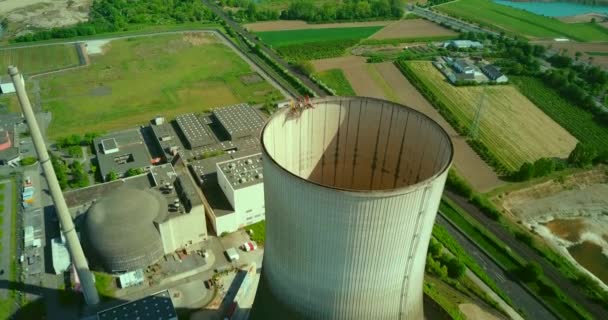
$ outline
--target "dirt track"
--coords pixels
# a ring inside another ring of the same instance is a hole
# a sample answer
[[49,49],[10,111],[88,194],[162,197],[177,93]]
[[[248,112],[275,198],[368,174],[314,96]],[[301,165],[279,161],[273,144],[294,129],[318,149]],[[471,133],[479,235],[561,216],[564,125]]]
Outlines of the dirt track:
[[333,23],[317,24],[309,24],[304,21],[298,20],[280,20],[276,21],[272,21],[260,22],[245,24],[244,27],[253,32],[276,31],[307,29],[316,29],[339,28],[363,27],[372,26],[384,26],[395,22],[393,21],[382,21],[360,22]]
[[582,43],[574,41],[561,42],[551,41],[534,41],[535,44],[549,45],[555,50],[560,50],[562,49],[567,50],[566,54],[574,59],[577,51],[582,53],[580,60],[587,62],[591,56],[585,53],[588,52],[592,52],[605,53],[607,56],[597,55],[593,55],[592,60],[593,64],[604,67],[608,67],[608,43],[605,42],[601,43]]
[[411,19],[405,20],[396,21],[374,34],[371,38],[374,39],[381,39],[413,37],[423,37],[444,36],[457,35],[457,33],[432,22],[422,19]]
[[409,82],[392,63],[366,64],[364,58],[352,56],[313,61],[314,68],[318,71],[336,68],[343,70],[352,87],[358,95],[367,96],[391,100],[404,104],[424,113],[439,123],[452,138],[455,150],[454,165],[459,173],[469,181],[476,190],[483,191],[488,191],[503,184],[496,174],[469,146],[464,138],[459,136],[456,132],[430,104]]

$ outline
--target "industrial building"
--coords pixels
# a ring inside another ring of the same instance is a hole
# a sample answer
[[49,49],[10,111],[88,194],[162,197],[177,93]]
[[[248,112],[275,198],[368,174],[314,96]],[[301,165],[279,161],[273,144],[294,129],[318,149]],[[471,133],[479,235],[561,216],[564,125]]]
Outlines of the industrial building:
[[491,64],[487,64],[481,67],[481,71],[487,76],[489,80],[494,82],[497,83],[504,83],[508,82],[508,77],[501,72],[497,67]]
[[116,173],[118,177],[124,177],[126,173],[129,169],[139,169],[148,170],[153,164],[158,162],[160,159],[152,159],[139,129],[132,129],[113,133],[94,139],[94,146],[97,157],[98,165],[102,179],[106,181],[110,172]]
[[15,166],[19,165],[19,161],[21,160],[19,148],[18,136],[16,133],[16,126],[23,123],[23,119],[20,114],[14,113],[6,114],[0,115],[0,165],[8,165]]
[[186,146],[190,149],[192,149],[205,146],[216,142],[213,136],[203,124],[197,116],[192,113],[181,115],[176,117],[176,123],[179,128],[185,139]]
[[129,302],[97,313],[97,320],[108,320],[137,319],[174,320],[178,319],[176,310],[170,296],[169,291],[165,290],[160,292],[135,301]]
[[75,206],[85,203],[93,203],[86,211],[84,227],[84,242],[90,259],[107,272],[118,273],[138,270],[153,264],[165,255],[201,242],[207,239],[205,212],[201,195],[189,174],[178,174],[170,163],[152,167],[148,175],[142,175],[74,191],[67,193],[68,202]]
[[425,115],[408,107],[380,99],[331,97],[312,100],[312,105],[298,105],[277,111],[263,129],[261,137],[264,173],[264,192],[267,216],[264,261],[260,283],[250,319],[423,319],[423,283],[426,255],[433,225],[453,155],[452,143],[447,133],[435,122]]
[[233,232],[243,227],[265,219],[264,192],[263,183],[262,160],[261,153],[217,163],[217,181],[224,194],[231,205],[233,213],[216,216],[212,221],[214,228],[219,235],[225,232]]
[[253,135],[257,135],[264,124],[264,119],[250,106],[246,104],[239,104],[221,108],[213,111],[213,115],[227,133],[230,140],[234,140],[240,138]]

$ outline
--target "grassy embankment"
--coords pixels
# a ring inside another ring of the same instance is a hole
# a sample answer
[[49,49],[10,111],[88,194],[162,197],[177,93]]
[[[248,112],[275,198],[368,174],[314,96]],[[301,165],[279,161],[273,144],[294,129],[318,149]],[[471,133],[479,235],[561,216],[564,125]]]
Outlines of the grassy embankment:
[[352,87],[341,69],[331,69],[319,72],[312,75],[321,81],[330,88],[334,90],[336,95],[341,96],[352,96],[356,95]]
[[594,41],[608,41],[608,30],[598,25],[591,23],[565,23],[554,18],[537,15],[531,12],[502,5],[493,2],[489,0],[459,0],[435,6],[434,9],[452,16],[476,23],[482,26],[502,31],[517,36],[525,36],[529,38],[548,38],[565,37],[576,40],[585,42]]
[[[112,41],[104,55],[91,56],[91,67],[40,77],[42,105],[47,110],[53,112],[53,121],[49,129],[50,138],[88,131],[105,132],[144,123],[156,115],[161,114],[170,118],[182,113],[202,111],[209,108],[241,102],[262,103],[267,95],[278,93],[266,82],[247,84],[240,78],[252,73],[251,67],[229,48],[208,36],[191,35],[164,35],[152,37],[130,38]],[[15,104],[11,104],[13,111],[17,111]]]

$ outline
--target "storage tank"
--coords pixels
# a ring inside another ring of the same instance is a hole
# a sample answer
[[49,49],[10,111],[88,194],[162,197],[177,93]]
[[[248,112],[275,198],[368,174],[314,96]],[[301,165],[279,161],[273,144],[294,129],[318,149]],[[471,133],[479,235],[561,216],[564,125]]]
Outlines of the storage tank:
[[262,140],[266,218],[266,236],[262,277],[252,312],[252,319],[286,318],[317,319],[423,319],[423,277],[429,239],[453,154],[452,142],[446,132],[435,122],[423,114],[408,107],[379,99],[356,97],[332,97],[312,100],[309,106],[305,103],[278,110],[262,130]]

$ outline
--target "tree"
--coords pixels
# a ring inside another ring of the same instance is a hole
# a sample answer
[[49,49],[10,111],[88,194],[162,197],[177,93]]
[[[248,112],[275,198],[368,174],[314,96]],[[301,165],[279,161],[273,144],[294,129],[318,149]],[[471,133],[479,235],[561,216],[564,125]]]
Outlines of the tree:
[[144,173],[144,170],[140,168],[129,168],[125,174],[126,177],[129,177],[139,175]]
[[110,171],[106,176],[106,181],[113,181],[118,179],[119,178],[117,173],[113,171]]
[[578,61],[579,61],[579,60],[582,55],[583,54],[579,51],[578,50],[575,54],[575,60]]
[[446,265],[448,273],[448,276],[454,279],[458,279],[463,276],[466,271],[466,266],[456,258],[452,257],[446,261]]
[[429,244],[428,253],[429,254],[433,257],[437,257],[440,255],[443,248],[443,247],[438,241],[433,238],[431,238],[431,240]]
[[520,276],[524,281],[528,282],[532,282],[536,281],[543,275],[543,271],[541,267],[538,263],[534,262],[528,262],[527,264],[520,269]]
[[518,181],[526,181],[534,177],[535,176],[534,165],[528,162],[524,162],[521,166],[519,170],[514,174],[514,179]]
[[568,158],[568,162],[572,165],[577,167],[582,168],[590,166],[593,162],[597,155],[597,151],[592,146],[586,145],[580,142],[579,142],[570,154]]
[[78,145],[76,145],[68,147],[68,151],[67,149],[69,155],[74,158],[81,158],[83,155],[82,147]]

